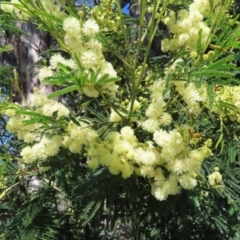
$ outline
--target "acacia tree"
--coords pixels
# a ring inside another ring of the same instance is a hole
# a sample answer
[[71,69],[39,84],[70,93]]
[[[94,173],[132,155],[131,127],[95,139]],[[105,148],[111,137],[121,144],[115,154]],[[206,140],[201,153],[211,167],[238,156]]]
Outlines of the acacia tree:
[[[239,90],[236,61],[238,54],[233,54],[233,49],[238,49],[239,28],[235,18],[228,13],[231,2],[220,2],[195,1],[179,5],[177,1],[143,1],[139,2],[140,14],[137,20],[122,14],[120,3],[113,1],[103,1],[96,7],[83,7],[78,11],[61,1],[56,5],[43,1],[22,1],[14,1],[12,10],[21,18],[29,19],[51,34],[60,46],[62,54],[53,54],[49,60],[44,62],[39,72],[39,78],[42,83],[58,86],[58,90],[47,96],[38,92],[31,97],[29,105],[25,107],[8,102],[0,104],[2,112],[10,117],[7,126],[9,132],[17,135],[20,143],[19,153],[14,159],[20,161],[20,166],[9,160],[4,162],[2,174],[5,178],[1,196],[1,211],[7,216],[7,220],[2,220],[2,239],[114,239],[118,238],[147,239],[234,239],[238,226],[239,204]],[[28,182],[34,177],[41,179],[43,185],[29,190]],[[164,55],[154,56],[152,50],[154,40],[158,43]],[[131,24],[137,24],[137,32],[126,27]],[[65,104],[57,102],[55,98],[61,96]],[[161,25],[167,26],[168,34],[162,31]],[[153,16],[145,22],[146,13]],[[129,42],[134,33],[135,41]]]
[[[16,26],[18,29],[11,26],[10,28],[2,26],[4,33],[1,39],[1,45],[6,45],[8,44],[13,46],[12,51],[5,51],[1,56],[1,60],[2,64],[9,66],[13,66],[17,71],[17,78],[11,86],[11,96],[13,102],[17,102],[23,104],[27,104],[23,101],[29,101],[31,95],[34,91],[34,88],[38,88],[42,93],[49,94],[53,91],[52,86],[48,85],[41,84],[38,78],[38,69],[37,65],[41,59],[40,54],[48,50],[52,45],[53,47],[52,39],[49,33],[41,30],[36,27],[38,26],[29,21],[16,21]],[[122,1],[121,5],[122,7],[131,2]],[[67,3],[74,7],[74,1],[68,1]],[[136,14],[130,14],[135,18],[139,18],[138,14],[134,13]],[[82,5],[80,4],[75,5],[79,7]],[[52,51],[57,51],[60,49],[55,49]],[[11,20],[15,20],[13,16]],[[131,5],[135,4],[132,1]],[[2,20],[4,25],[4,18],[3,20]]]

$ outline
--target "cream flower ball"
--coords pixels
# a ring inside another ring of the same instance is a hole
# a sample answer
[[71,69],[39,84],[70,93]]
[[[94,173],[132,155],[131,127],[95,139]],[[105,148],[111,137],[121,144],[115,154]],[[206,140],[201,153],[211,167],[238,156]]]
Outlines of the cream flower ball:
[[97,34],[99,31],[99,27],[95,20],[90,19],[86,21],[83,25],[83,33],[86,35],[91,36]]

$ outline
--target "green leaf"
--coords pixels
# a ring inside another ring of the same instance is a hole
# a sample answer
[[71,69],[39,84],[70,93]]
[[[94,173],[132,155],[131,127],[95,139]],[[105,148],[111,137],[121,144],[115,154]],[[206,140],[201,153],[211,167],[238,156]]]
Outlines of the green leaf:
[[223,228],[221,229],[227,231],[227,225],[225,221],[220,217],[212,217],[212,219],[216,222],[218,227],[221,228]]
[[17,27],[15,22],[12,22],[8,23],[5,21],[3,22],[1,22],[2,28],[5,29],[10,30],[8,31],[24,35],[25,36],[30,37],[27,33],[18,27]]
[[222,71],[213,69],[203,68],[205,69],[200,69],[195,71],[192,73],[191,74],[192,76],[199,77],[213,77],[218,78],[216,77],[225,78],[234,77],[236,74],[236,72],[224,71],[224,70]]
[[222,101],[218,101],[218,107],[223,108],[228,108],[236,112],[238,111],[238,108],[234,105],[227,102]]
[[36,235],[35,229],[31,227],[29,228],[28,228],[24,230],[23,231],[21,234],[21,239],[28,240],[37,240]]
[[13,46],[11,45],[5,45],[2,47],[0,47],[0,53],[8,51],[13,50]]
[[104,197],[99,194],[100,195],[98,199],[97,197],[97,200],[94,200],[92,201],[87,209],[88,209],[89,211],[90,207],[94,206],[94,207],[90,213],[91,214],[84,213],[88,215],[88,216],[84,222],[83,221],[83,226],[84,226],[88,223],[89,223],[91,219],[95,216],[96,213],[103,203],[104,199]]
[[69,71],[62,70],[61,69],[59,73],[53,75],[53,76],[45,78],[44,81],[46,83],[52,84],[53,85],[57,85],[61,86],[62,85],[66,85],[73,84],[73,80],[75,72],[73,71],[67,70]]
[[119,79],[118,78],[110,77],[109,78],[109,74],[105,74],[99,79],[98,79],[97,83],[103,86],[109,83],[119,81]]
[[174,60],[175,58],[176,60],[180,58],[185,58],[183,57],[188,56],[190,51],[179,51],[181,52],[175,54],[177,55],[174,56]]
[[235,64],[233,64],[229,63],[233,60],[233,55],[230,55],[222,59],[216,61],[207,67],[207,69],[227,69],[232,68],[230,69],[235,69],[237,68]]
[[235,149],[233,146],[230,146],[228,149],[228,156],[231,163],[234,163],[236,158],[236,154]]
[[214,102],[214,84],[208,84],[207,87],[207,92],[209,100],[210,106],[211,108]]
[[194,196],[193,198],[194,206],[198,208],[200,207],[200,205],[199,200],[197,196]]
[[52,123],[52,119],[50,117],[43,115],[39,113],[34,112],[25,110],[16,110],[16,114],[29,116],[34,118],[34,122],[37,118],[39,121],[39,122],[44,123]]
[[77,55],[78,54],[74,54],[74,56],[73,56],[76,63],[77,63],[78,67],[82,73],[84,70],[80,61]]
[[101,44],[102,43],[105,47],[109,47],[109,44],[106,38],[103,33],[99,32],[97,35],[97,38]]
[[99,74],[101,70],[102,69],[97,69],[96,71],[90,68],[89,70],[88,68],[88,70],[90,74],[89,84],[90,83],[92,85],[96,84],[98,80],[97,79]]
[[70,114],[70,118],[72,122],[78,126],[81,126],[77,119],[76,119],[71,115]]
[[203,47],[201,43],[202,41],[202,29],[198,32],[197,47],[197,51],[198,53],[201,52],[201,51]]
[[235,211],[233,207],[231,207],[228,212],[231,217],[233,215]]
[[57,91],[49,95],[48,94],[48,99],[50,99],[55,98],[67,93],[77,90],[79,90],[79,86],[75,85],[68,87]]
[[87,73],[83,72],[79,73],[81,72],[76,72],[73,78],[74,81],[79,87],[80,88],[84,87],[88,81],[89,75],[88,77]]
[[10,66],[1,66],[0,69],[0,76],[4,75],[5,73],[9,73],[9,69],[10,70],[14,67]]

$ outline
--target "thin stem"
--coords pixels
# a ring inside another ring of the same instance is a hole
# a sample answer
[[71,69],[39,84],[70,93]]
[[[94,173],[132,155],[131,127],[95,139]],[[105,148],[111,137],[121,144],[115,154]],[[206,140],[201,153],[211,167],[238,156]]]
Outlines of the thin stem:
[[55,186],[57,185],[53,183],[52,184],[51,183],[51,181],[45,178],[42,179],[49,184],[50,184],[52,185],[51,186],[55,189],[65,202],[69,202],[68,201],[64,196],[62,192],[62,190]]
[[137,65],[138,57],[140,53],[140,50],[142,46],[144,39],[144,38],[140,37],[144,34],[142,34],[143,30],[145,17],[146,7],[146,0],[140,0],[140,18],[139,35],[137,45],[137,47],[134,61],[133,68],[135,69]]
[[[121,28],[124,29],[123,32],[124,42],[124,46],[126,46],[127,54],[127,56],[126,57],[128,62],[125,62],[124,60],[124,64],[130,68],[131,66],[132,65],[127,64],[131,62],[130,52],[130,48],[129,39],[127,37],[126,30],[125,32],[125,27],[126,27],[124,23],[123,15],[120,3],[120,1],[117,1],[118,9],[118,11],[120,19],[121,24]],[[123,60],[122,58],[121,61]],[[120,57],[119,55],[118,57]]]
[[114,104],[106,98],[106,97],[100,90],[99,92],[100,96],[102,97],[105,102],[106,100],[106,103],[120,116],[123,120],[124,118],[124,117],[120,111],[118,111],[118,107],[117,109]]
[[19,86],[19,77],[17,72],[15,68],[13,71],[14,75],[14,77],[13,81],[17,91],[21,97],[21,98],[25,104],[25,105],[30,107],[30,106],[22,92]]
[[[130,111],[132,111],[134,104],[135,99],[137,94],[138,88],[143,78],[144,73],[146,69],[146,63],[149,57],[149,55],[151,48],[152,42],[155,36],[158,29],[158,26],[168,5],[170,0],[165,1],[162,7],[161,12],[156,23],[155,22],[155,20],[156,12],[160,5],[160,1],[154,0],[154,11],[150,21],[146,30],[142,37],[139,41],[138,47],[140,47],[144,40],[146,36],[148,31],[150,30],[150,34],[149,32],[150,37],[147,47],[146,52],[143,63],[142,64],[142,68],[139,76],[137,80],[138,81],[134,81],[134,85],[132,87],[132,96],[131,100]],[[141,20],[140,18],[140,22],[141,24]],[[153,27],[154,25],[155,24],[155,27]]]
[[[223,7],[222,9],[222,4],[221,4],[217,12],[214,16],[215,16],[211,25],[210,29],[210,33],[205,44],[203,49],[194,64],[195,67],[199,62],[201,59],[202,61],[202,56],[205,52],[209,46],[211,42],[212,36],[215,36],[217,31],[218,31],[218,25],[221,24],[221,21],[225,12],[224,11]],[[212,17],[212,14],[211,15]]]

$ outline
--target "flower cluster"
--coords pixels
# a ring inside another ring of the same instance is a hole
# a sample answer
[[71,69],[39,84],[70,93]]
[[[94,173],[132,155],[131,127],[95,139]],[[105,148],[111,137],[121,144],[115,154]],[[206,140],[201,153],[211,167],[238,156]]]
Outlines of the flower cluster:
[[[11,4],[1,4],[1,8],[3,11],[16,14],[19,19],[22,20],[27,20],[31,17],[31,13],[25,8],[19,0],[11,0]],[[44,11],[57,17],[60,18],[66,17],[66,13],[61,9],[61,5],[56,3],[53,1],[41,0],[41,7],[45,8],[44,9]],[[28,9],[31,11],[34,11],[32,5],[28,5]]]
[[137,137],[136,137],[132,128],[127,126],[122,128],[120,132],[110,132],[106,140],[102,141],[100,139],[91,143],[87,150],[88,163],[89,167],[94,169],[100,166],[108,167],[110,173],[116,175],[121,173],[123,178],[128,178],[134,173],[148,179],[152,187],[152,193],[159,201],[164,200],[170,195],[175,195],[181,192],[181,188],[191,190],[197,185],[196,175],[201,172],[201,165],[204,159],[211,155],[211,150],[205,145],[198,149],[192,149],[187,143],[180,132],[175,129],[171,131],[159,130],[154,132],[153,137],[153,141],[140,142]]
[[[196,115],[199,114],[203,106],[208,108],[212,111],[219,115],[224,119],[230,119],[231,121],[235,121],[240,122],[240,88],[239,86],[225,86],[216,85],[214,89],[213,104],[209,104],[209,97],[207,91],[207,84],[203,82],[201,84],[198,88],[194,82],[198,80],[196,78],[192,78],[193,82],[187,83],[186,79],[185,81],[179,80],[174,80],[173,76],[172,84],[175,88],[177,92],[181,95],[183,101],[185,102],[187,111],[192,115]],[[181,67],[181,59],[179,59],[172,64],[172,65],[165,69],[166,76],[180,74],[184,75],[183,69]]]
[[[197,180],[195,178],[201,170],[201,165],[203,160],[211,155],[211,151],[205,144],[202,148],[196,149],[192,149],[187,142],[188,140],[184,138],[180,131],[174,129],[168,132],[164,130],[161,130],[154,132],[153,137],[154,141],[161,150],[157,148],[159,152],[159,156],[161,160],[161,163],[154,167],[154,165],[150,167],[152,167],[152,171],[148,170],[147,176],[153,178],[154,180],[152,183],[152,193],[158,200],[162,200],[166,199],[168,195],[174,195],[180,193],[181,187],[189,190],[194,188],[197,184]],[[167,170],[169,174],[168,177],[163,178],[164,174],[163,173]]]
[[38,93],[36,93],[32,95],[31,98],[30,103],[31,101],[31,106],[37,108],[34,110],[38,113],[51,117],[56,113],[57,118],[63,117],[67,117],[69,114],[70,113],[68,108],[61,103],[54,100],[49,99],[48,100],[46,96]]
[[[29,164],[34,162],[37,160],[42,161],[52,156],[55,156],[58,152],[63,140],[61,135],[55,135],[54,131],[49,130],[46,135],[43,134],[41,129],[44,125],[42,123],[28,124],[23,123],[31,119],[27,113],[22,115],[17,115],[14,110],[8,110],[4,113],[10,117],[10,118],[7,124],[6,128],[9,133],[17,133],[17,137],[22,140],[27,144],[31,144],[22,149],[21,154],[23,162]],[[68,116],[69,112],[68,108],[61,103],[54,100],[48,100],[46,96],[38,93],[32,95],[31,102],[31,106],[37,114],[41,114],[45,116],[52,117],[56,115],[57,119]]]
[[187,106],[186,107],[189,113],[195,115],[196,115],[201,111],[201,107],[200,103],[203,102],[207,101],[208,97],[207,96],[207,89],[206,84],[200,84],[202,85],[198,88],[196,87],[194,83],[192,83],[186,84],[186,81],[173,81],[173,83],[176,88],[176,89],[178,92],[182,97]]
[[154,83],[150,86],[151,96],[150,95],[151,102],[146,110],[146,113],[147,119],[141,123],[142,128],[147,131],[152,133],[159,129],[162,126],[168,126],[172,123],[172,119],[171,115],[167,112],[166,112],[164,108],[166,105],[163,94],[165,89],[165,81],[161,79],[158,80],[154,81]]
[[223,86],[221,87],[216,87],[215,94],[215,102],[213,110],[224,118],[228,118],[232,121],[236,121],[240,124],[240,86]]
[[64,147],[70,150],[70,152],[75,153],[82,153],[84,149],[82,148],[87,147],[88,147],[94,144],[95,140],[98,136],[98,134],[87,124],[79,120],[78,125],[77,125],[71,121],[70,121],[66,127],[66,131],[63,135],[63,147]]
[[97,21],[101,28],[102,33],[103,32],[107,31],[116,32],[121,30],[120,28],[119,30],[120,22],[120,18],[118,14],[118,11],[114,11],[114,9],[116,5],[116,1],[114,0],[105,0],[101,1],[101,4],[94,6],[93,10],[92,8],[92,14]]
[[[128,178],[133,174],[146,178],[152,186],[152,194],[159,200],[165,200],[170,195],[174,195],[180,193],[181,189],[193,189],[197,184],[196,176],[201,172],[201,166],[204,159],[212,154],[206,143],[201,148],[192,148],[190,143],[192,137],[190,133],[192,129],[189,125],[174,128],[170,130],[163,130],[163,128],[171,124],[172,120],[171,115],[166,111],[164,97],[165,81],[160,79],[153,82],[150,88],[151,93],[150,97],[151,101],[145,111],[146,117],[145,121],[133,119],[143,130],[149,132],[146,140],[142,141],[140,136],[136,135],[134,128],[128,126],[122,127],[120,131],[111,131],[105,139],[101,139],[95,130],[94,130],[87,124],[80,121],[77,124],[71,121],[66,123],[65,131],[56,133],[51,130],[42,133],[41,128],[43,127],[41,123],[28,125],[24,125],[24,121],[28,120],[30,116],[19,116],[10,110],[6,112],[11,117],[7,125],[8,132],[17,133],[19,138],[23,140],[27,145],[20,153],[23,163],[27,164],[31,164],[35,162],[41,163],[45,161],[50,157],[57,155],[61,147],[67,149],[73,153],[85,154],[88,159],[88,166],[93,169],[100,167],[107,167],[112,175],[121,174],[123,178]],[[55,117],[60,118],[69,116],[69,110],[62,104],[53,100],[48,100],[46,96],[36,93],[32,96],[31,105],[35,112],[48,117]],[[137,100],[133,107],[133,111],[141,109],[141,105]],[[156,121],[155,124],[150,125],[149,121]],[[41,168],[43,171],[48,169]],[[119,121],[123,121],[120,117]]]
[[49,66],[45,66],[40,69],[38,75],[40,81],[43,82],[44,82],[45,79],[52,76],[57,72],[58,72],[58,65],[61,64],[65,66],[71,68],[69,69],[76,70],[77,68],[77,66],[74,60],[72,59],[67,59],[63,58],[60,54],[54,54],[50,59],[50,64]]
[[222,176],[219,171],[219,169],[220,168],[216,167],[214,168],[214,172],[208,176],[208,181],[211,187],[215,188],[219,188],[223,187],[222,180]]
[[88,162],[89,167],[94,168],[94,169],[100,166],[105,166],[109,168],[110,173],[116,175],[121,173],[123,178],[128,178],[133,174],[134,168],[133,164],[131,164],[131,160],[133,159],[134,149],[137,144],[137,139],[134,135],[133,130],[129,127],[125,127],[119,132],[110,132],[106,140],[102,141],[96,141],[92,144],[91,144],[87,150],[87,155],[90,159]]
[[[77,19],[76,17],[68,16],[65,12],[61,10],[61,6],[48,1],[42,0],[40,7],[43,8],[48,13],[63,19],[63,31],[64,29],[63,39],[65,46],[72,58],[72,59],[65,59],[59,54],[52,56],[50,60],[50,67],[44,66],[39,72],[39,77],[40,81],[44,81],[47,78],[53,76],[58,69],[58,64],[60,63],[74,70],[79,71],[78,67],[73,59],[78,59],[82,68],[81,70],[88,76],[89,81],[85,82],[83,87],[81,85],[81,91],[88,96],[93,97],[99,97],[99,85],[97,90],[95,85],[98,84],[98,80],[107,75],[108,77],[117,79],[117,74],[111,63],[105,60],[101,42],[98,40],[97,35],[100,29],[98,23],[94,17],[96,14],[94,16],[94,9],[87,20]],[[24,8],[18,0],[12,0],[13,5],[4,4],[1,6],[4,11],[15,12],[20,19],[27,19],[29,16],[21,17],[20,14],[27,14],[23,10]],[[115,97],[117,86],[112,81],[104,84],[101,83],[101,92],[111,97]],[[113,12],[110,6],[114,6],[112,0],[110,5],[102,3],[101,2],[100,9],[103,5]],[[90,70],[93,70],[97,75],[97,79],[92,80]],[[28,9],[32,9],[30,5]],[[115,21],[113,26],[116,26]]]
[[[21,155],[25,163],[30,163],[36,161],[44,161],[46,158],[58,153],[60,147],[68,148],[71,152],[81,154],[85,152],[88,162],[90,168],[95,169],[101,166],[108,168],[111,174],[121,174],[123,178],[127,178],[134,174],[147,178],[152,187],[152,194],[159,200],[165,200],[170,195],[180,194],[182,188],[190,190],[194,188],[197,184],[196,176],[201,172],[201,167],[203,160],[211,155],[211,151],[206,143],[201,148],[192,148],[191,141],[193,137],[190,133],[194,130],[187,125],[169,130],[162,130],[172,123],[172,117],[167,111],[167,105],[166,101],[170,92],[165,93],[165,87],[166,83],[164,79],[156,79],[149,87],[150,93],[150,101],[147,107],[141,111],[145,111],[145,120],[135,118],[131,118],[131,122],[136,122],[144,131],[148,132],[148,140],[143,142],[139,137],[135,135],[134,128],[127,126],[123,127],[120,131],[111,131],[105,139],[101,139],[96,132],[88,125],[80,121],[78,125],[72,122],[68,123],[65,132],[58,136],[56,145],[49,143],[57,137],[52,134],[51,139],[44,135],[41,139],[35,136],[35,142],[32,147],[28,146],[22,150]],[[64,116],[61,104],[47,98],[39,94],[34,94],[32,100],[32,106],[35,106],[37,112],[47,116],[52,116],[53,112],[57,112],[58,117]],[[188,104],[189,108],[195,109],[197,101],[203,101],[206,93],[202,90],[201,96],[196,86],[191,84],[186,87],[184,83],[180,82],[174,83],[177,90]],[[130,109],[130,102],[126,108],[126,112],[120,112],[122,115],[112,109],[110,114],[109,121],[116,122],[123,122],[122,116],[128,118],[127,113]],[[57,69],[59,60],[64,61],[61,57],[54,55],[50,61],[50,66],[52,70]],[[132,111],[140,111],[142,104],[135,100]],[[50,153],[47,155],[40,152],[36,155],[34,150],[40,147]],[[59,111],[53,110],[54,106],[58,106]],[[52,149],[47,149],[48,145],[52,145]],[[21,137],[26,142],[26,137]],[[65,116],[69,113],[66,111]]]
[[[96,36],[99,31],[99,27],[97,23],[94,19],[89,19],[84,22],[80,22],[77,18],[73,17],[69,17],[64,20],[63,24],[63,28],[65,32],[64,41],[68,49],[70,49],[70,53],[73,57],[77,57],[82,66],[84,73],[91,79],[90,69],[98,73],[97,80],[93,82],[94,81],[89,81],[85,82],[81,89],[83,93],[90,97],[98,97],[99,93],[95,87],[95,84],[98,84],[98,80],[105,75],[108,75],[109,78],[116,78],[117,74],[113,67],[111,63],[105,60],[102,51],[102,44],[98,40]],[[73,59],[65,59],[60,55],[58,54],[51,57],[49,67],[43,67],[39,72],[39,78],[42,82],[43,80],[54,75],[55,71],[58,71],[58,64],[60,63],[67,66],[73,70],[77,70],[77,65]],[[101,91],[110,96],[114,98],[117,88],[117,86],[113,83],[108,83],[101,87]]]
[[[163,21],[168,27],[170,32],[173,34],[173,38],[171,39],[166,38],[162,40],[162,52],[173,51],[177,51],[181,48],[186,46],[190,51],[196,52],[197,44],[199,38],[199,34],[201,34],[201,43],[206,45],[210,32],[210,28],[203,21],[204,15],[210,11],[210,2],[207,0],[194,0],[194,2],[189,5],[189,9],[184,9],[180,10],[177,14],[173,11],[170,11],[167,17]],[[213,1],[214,7],[219,4],[219,1]]]
[[41,0],[41,4],[46,12],[51,14],[51,15],[55,16],[59,18],[65,18],[67,15],[63,10],[60,4],[55,2],[56,1]]
[[[182,189],[191,190],[197,186],[198,178],[201,174],[203,161],[212,154],[210,149],[211,139],[203,143],[195,139],[193,127],[189,124],[174,125],[174,116],[170,110],[173,99],[177,95],[176,99],[186,103],[187,112],[192,115],[197,115],[201,109],[201,102],[207,106],[207,87],[203,83],[198,89],[193,81],[186,85],[184,69],[178,66],[183,62],[180,58],[163,71],[165,77],[158,78],[150,77],[146,83],[145,93],[148,97],[148,101],[143,102],[138,98],[141,93],[138,89],[128,95],[133,98],[120,109],[117,104],[122,101],[115,99],[117,87],[112,81],[100,84],[104,76],[115,79],[117,74],[111,63],[105,60],[100,31],[116,30],[118,25],[113,22],[114,17],[112,0],[105,0],[98,6],[94,7],[90,15],[78,19],[72,16],[63,17],[63,33],[60,41],[70,56],[70,60],[57,53],[49,59],[49,66],[42,67],[39,72],[39,81],[51,83],[51,76],[61,83],[62,76],[57,79],[63,71],[71,73],[63,86],[77,85],[78,93],[83,93],[90,97],[103,97],[113,103],[109,111],[108,121],[114,123],[113,128],[103,137],[87,123],[81,121],[81,117],[72,119],[68,108],[63,104],[55,100],[50,100],[45,96],[38,93],[33,94],[30,103],[31,114],[27,114],[27,111],[22,111],[22,116],[9,109],[6,113],[10,118],[7,125],[7,130],[11,133],[15,133],[26,145],[22,150],[20,155],[24,164],[39,164],[58,154],[61,148],[82,156],[86,157],[89,168],[94,169],[105,166],[113,176],[120,174],[125,179],[135,174],[146,179],[150,183],[152,195],[160,201],[167,199],[169,195],[175,195],[180,193]],[[204,15],[211,9],[207,0],[196,0],[190,5],[189,10],[181,10],[177,16],[173,11],[169,10],[169,16],[163,20],[174,36],[171,40],[165,38],[162,43],[162,51],[175,51],[186,46],[192,51],[196,50],[198,38],[200,31],[202,44],[208,40],[210,30],[202,20]],[[216,102],[232,102],[236,107],[240,107],[237,96],[240,89],[223,87],[216,97]],[[215,172],[208,177],[210,185],[221,180],[220,174]],[[46,1],[42,1],[43,7],[48,9],[52,15],[55,10],[57,16],[62,15]],[[50,121],[44,124],[40,122],[32,121],[32,116],[42,117]],[[240,119],[237,113],[225,112],[232,118]],[[170,77],[178,74],[182,76],[181,81]],[[54,121],[60,122],[61,129],[54,125]],[[79,85],[75,77],[82,81]],[[48,168],[40,168],[45,172]],[[166,90],[166,83],[170,85]],[[213,7],[217,6],[217,1]]]
[[[163,129],[171,124],[172,120],[172,116],[167,112],[166,103],[166,98],[169,93],[165,93],[165,88],[166,82],[162,79],[158,79],[153,82],[149,89],[151,92],[149,105],[145,110],[145,120],[133,118],[130,119],[145,131],[149,132],[147,139],[143,143],[139,137],[134,134],[134,129],[128,126],[122,128],[120,132],[110,132],[106,140],[95,141],[87,150],[87,154],[89,167],[94,168],[101,166],[106,166],[112,174],[122,174],[123,178],[127,178],[134,173],[148,179],[152,187],[152,194],[159,200],[164,200],[170,195],[179,194],[182,188],[190,190],[194,188],[197,184],[196,176],[201,172],[201,167],[203,160],[211,155],[211,151],[207,143],[201,147],[194,150],[191,146],[191,142],[194,137],[191,133],[193,130],[190,126],[186,125],[168,131]],[[115,122],[125,121],[113,109],[110,116],[110,121]],[[141,109],[141,104],[135,100],[132,111]],[[202,100],[198,94],[194,99],[185,97],[189,101],[194,101]],[[191,91],[198,91],[192,85],[187,90],[191,96]],[[126,113],[120,113],[127,118]],[[186,88],[182,85],[182,91]]]
[[26,11],[27,10],[23,11],[24,8],[19,0],[11,0],[11,4],[1,4],[1,9],[6,12],[13,13],[17,15],[19,19],[23,20],[27,20],[30,16]]

